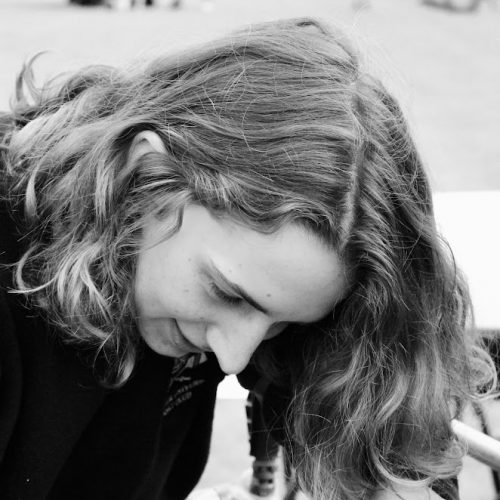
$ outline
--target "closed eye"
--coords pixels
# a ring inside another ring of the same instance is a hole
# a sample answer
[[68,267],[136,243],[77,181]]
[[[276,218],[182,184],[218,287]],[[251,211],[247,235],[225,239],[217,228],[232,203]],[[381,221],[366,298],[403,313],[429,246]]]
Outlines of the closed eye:
[[222,301],[230,305],[238,305],[245,301],[242,297],[228,294],[217,286],[212,280],[209,284],[210,289],[215,296]]
[[[217,267],[211,259],[207,265],[207,271],[205,271],[205,275],[209,277],[210,288],[212,289],[212,293],[222,300],[234,305],[243,302],[247,303],[254,308],[267,315],[271,314],[266,308],[260,304],[239,285],[230,281]],[[223,289],[220,288],[220,284],[223,284]],[[229,293],[225,290],[232,290]]]

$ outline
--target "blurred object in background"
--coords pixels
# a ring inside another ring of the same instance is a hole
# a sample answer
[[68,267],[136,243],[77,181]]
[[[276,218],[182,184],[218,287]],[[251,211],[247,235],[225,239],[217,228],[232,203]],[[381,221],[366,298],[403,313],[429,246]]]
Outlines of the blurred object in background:
[[[69,0],[69,4],[92,6],[105,6],[117,10],[126,10],[139,6],[154,7],[152,6],[168,7],[172,9],[180,9],[183,4],[183,0]],[[214,2],[211,0],[201,0],[201,10],[204,12],[211,12],[214,8]],[[356,0],[355,3],[363,4],[368,3],[368,0]]]
[[102,0],[69,0],[70,5],[71,4],[80,5],[100,5],[104,4],[104,1]]
[[95,6],[102,5],[119,10],[123,10],[135,7],[136,5],[153,6],[154,4],[154,0],[69,0],[69,4],[84,5],[91,5]]
[[481,5],[487,3],[493,6],[497,6],[497,0],[422,0],[423,4],[433,7],[437,7],[457,12],[473,12],[477,10]]
[[260,387],[258,383],[253,391],[249,392],[246,405],[247,422],[249,435],[250,451],[250,455],[254,458],[249,488],[251,494],[261,497],[272,497],[275,492],[278,470],[278,465],[279,445],[273,438],[268,431],[265,421],[262,404],[264,394],[260,392],[260,388],[265,389],[261,381]]
[[[201,0],[201,10],[204,12],[209,12],[213,10],[214,9],[214,5],[213,1],[209,0]],[[183,0],[172,0],[170,7],[174,9],[179,9],[181,8],[183,4]]]

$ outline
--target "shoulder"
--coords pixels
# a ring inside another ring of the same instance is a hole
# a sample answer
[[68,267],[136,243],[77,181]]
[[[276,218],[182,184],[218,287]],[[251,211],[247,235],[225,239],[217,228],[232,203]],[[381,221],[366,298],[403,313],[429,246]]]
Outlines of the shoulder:
[[2,378],[2,369],[6,367],[9,363],[7,362],[13,360],[13,355],[17,354],[18,346],[17,339],[15,333],[15,327],[12,314],[7,299],[7,292],[0,287],[0,381]]
[[20,401],[22,390],[22,371],[19,347],[16,336],[15,327],[10,309],[8,303],[5,290],[0,289],[0,462],[1,462],[12,432],[15,426],[20,405]]
[[11,312],[9,304],[7,298],[7,291],[0,285],[0,345],[4,344],[11,336],[14,326]]

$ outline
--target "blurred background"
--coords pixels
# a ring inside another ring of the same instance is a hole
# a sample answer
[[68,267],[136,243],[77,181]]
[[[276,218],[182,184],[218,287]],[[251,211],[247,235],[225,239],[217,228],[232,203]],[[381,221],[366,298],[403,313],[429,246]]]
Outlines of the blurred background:
[[[14,79],[24,61],[41,51],[48,52],[37,61],[35,68],[39,79],[87,64],[124,64],[157,53],[169,52],[222,35],[245,24],[285,17],[314,16],[342,26],[368,54],[370,68],[383,78],[402,104],[427,167],[435,193],[437,220],[470,281],[478,325],[487,331],[500,330],[500,229],[500,0],[209,0],[157,1],[151,7],[138,0],[132,9],[128,0],[109,0],[115,7],[82,5],[64,0],[0,0],[0,109],[6,109],[14,88]],[[243,394],[231,380],[221,387],[217,406],[211,459],[201,485],[236,480],[251,463],[248,451]],[[463,500],[491,500],[495,499],[490,470],[468,459],[460,479]],[[492,402],[487,414],[494,432],[500,435],[500,412]],[[469,422],[477,424],[472,415]]]

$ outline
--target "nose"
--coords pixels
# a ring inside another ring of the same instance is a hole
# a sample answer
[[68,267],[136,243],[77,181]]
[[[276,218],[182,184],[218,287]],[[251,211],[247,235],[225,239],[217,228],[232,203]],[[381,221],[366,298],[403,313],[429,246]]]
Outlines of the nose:
[[207,329],[207,342],[210,348],[215,354],[222,370],[227,374],[236,374],[242,371],[247,365],[252,355],[259,345],[266,337],[270,326],[269,322],[263,319],[256,319],[250,320],[243,318],[237,321],[231,321],[210,325]]

